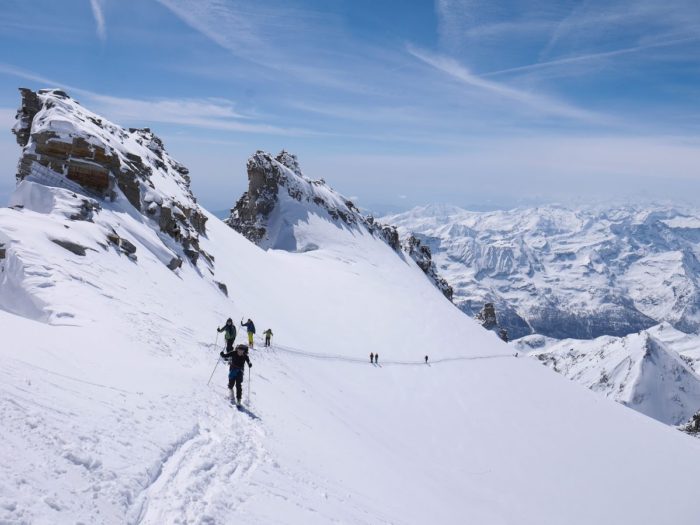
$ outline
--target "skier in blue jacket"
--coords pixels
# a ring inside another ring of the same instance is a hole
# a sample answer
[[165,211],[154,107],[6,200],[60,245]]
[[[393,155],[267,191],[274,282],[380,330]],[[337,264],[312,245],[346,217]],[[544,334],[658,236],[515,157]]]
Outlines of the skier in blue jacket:
[[246,323],[241,322],[241,326],[245,327],[247,329],[248,341],[249,347],[252,349],[254,345],[255,326],[252,320],[249,318]]

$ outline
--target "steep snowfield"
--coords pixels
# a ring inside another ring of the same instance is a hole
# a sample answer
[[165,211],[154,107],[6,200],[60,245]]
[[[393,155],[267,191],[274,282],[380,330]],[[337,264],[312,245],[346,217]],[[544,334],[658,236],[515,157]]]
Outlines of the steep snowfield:
[[[318,246],[305,254],[260,249],[210,215],[200,246],[215,258],[213,269],[186,261],[179,270],[168,270],[162,254],[168,250],[150,222],[121,200],[104,203],[91,222],[68,219],[81,200],[68,191],[22,181],[12,202],[23,209],[0,208],[0,240],[6,251],[0,276],[0,389],[0,521],[8,523],[321,523],[487,523],[492,524],[695,523],[700,442],[578,387],[534,361],[514,358],[509,348],[449,304],[412,261],[401,258],[382,241],[361,232],[344,229],[312,213],[297,225],[301,238]],[[249,415],[228,406],[224,366],[219,365],[210,386],[206,384],[216,362],[215,329],[227,318],[252,317],[259,330],[274,329],[273,350],[254,349]],[[136,261],[103,240],[111,228],[136,247]],[[83,257],[66,250],[50,239],[76,243],[87,248]],[[367,363],[370,350],[380,354],[380,367]],[[227,284],[229,299],[221,293],[213,280]],[[421,364],[426,353],[433,364]]]
[[697,335],[687,334],[675,329],[667,322],[622,338],[603,336],[592,340],[554,339],[538,335],[526,336],[512,343],[516,349],[538,359],[547,366],[575,381],[591,389],[667,424],[676,425],[687,422],[700,408],[700,377],[697,372],[700,361],[700,339]]
[[[584,385],[642,413],[668,424],[677,425],[688,421],[700,408],[700,378],[672,347],[656,336],[659,327],[621,338],[605,336],[592,340],[582,340],[538,341],[538,336],[529,336],[517,342],[521,350],[538,342],[545,345],[544,349],[533,350],[530,354],[551,368]],[[673,327],[667,326],[667,331],[673,331]]]
[[585,207],[573,209],[552,205],[535,208],[488,212],[471,212],[449,206],[428,206],[381,219],[400,227],[401,233],[414,232],[430,247],[441,274],[455,289],[455,303],[472,316],[487,302],[495,303],[500,325],[508,329],[511,338],[537,333],[556,338],[588,339],[604,335],[624,336],[666,321],[683,331],[693,332],[700,329],[700,228],[700,211],[663,206],[603,208]]

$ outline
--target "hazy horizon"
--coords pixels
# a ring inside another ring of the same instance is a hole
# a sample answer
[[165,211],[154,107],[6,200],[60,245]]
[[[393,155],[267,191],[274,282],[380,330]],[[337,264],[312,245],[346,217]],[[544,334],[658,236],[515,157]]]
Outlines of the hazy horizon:
[[135,3],[110,0],[8,0],[0,12],[0,200],[11,193],[19,150],[10,131],[20,99],[16,88],[60,87],[90,109],[123,126],[150,127],[162,138],[169,152],[191,170],[193,190],[208,210],[229,209],[246,187],[245,161],[256,150],[295,152],[307,177],[321,178],[365,208],[381,211],[406,209],[430,202],[447,202],[463,207],[506,208],[532,204],[611,200],[659,200],[700,205],[700,87],[700,6],[692,0],[622,0],[581,2],[439,0],[402,2],[359,0],[308,0],[251,2],[247,0],[149,0]]

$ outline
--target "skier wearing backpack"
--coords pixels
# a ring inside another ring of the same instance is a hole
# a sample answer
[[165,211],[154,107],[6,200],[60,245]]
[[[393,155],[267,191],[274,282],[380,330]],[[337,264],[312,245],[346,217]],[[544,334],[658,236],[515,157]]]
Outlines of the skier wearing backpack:
[[241,322],[241,326],[246,327],[247,331],[248,339],[248,344],[251,349],[254,347],[254,342],[255,326],[252,320],[249,318],[246,323]]
[[271,338],[273,335],[272,330],[268,328],[267,330],[262,333],[265,335],[265,347],[270,347],[271,343]]
[[228,318],[223,328],[216,328],[218,333],[225,332],[226,350],[228,353],[232,352],[233,344],[235,340],[236,334],[236,328],[231,318]]
[[231,399],[233,399],[233,388],[236,387],[236,404],[240,406],[242,395],[242,384],[244,373],[244,366],[246,362],[249,368],[253,368],[247,352],[247,347],[244,345],[238,345],[234,351],[220,352],[220,356],[229,363],[229,373],[228,388],[231,393]]

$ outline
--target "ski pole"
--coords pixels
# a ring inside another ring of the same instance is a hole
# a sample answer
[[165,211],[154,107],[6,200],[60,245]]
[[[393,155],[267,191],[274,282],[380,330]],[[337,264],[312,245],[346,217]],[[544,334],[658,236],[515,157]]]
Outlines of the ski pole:
[[250,389],[252,378],[252,370],[249,366],[249,376],[247,398],[247,404],[250,405]]
[[[218,359],[217,361],[208,382],[207,381],[207,386],[209,385],[215,371],[218,365],[219,361]],[[218,341],[219,333],[217,329],[217,333],[215,341],[215,350],[218,349]]]
[[207,387],[209,385],[211,380],[213,377],[215,371],[218,366],[218,362],[219,363],[221,359],[217,359],[215,366],[209,379],[207,383]]

